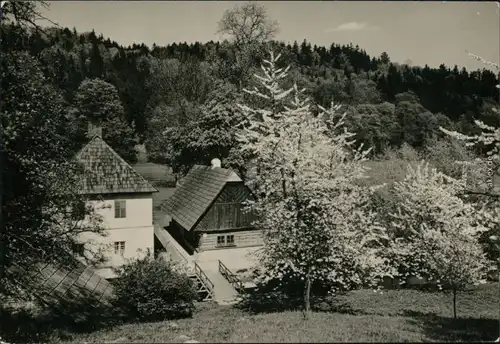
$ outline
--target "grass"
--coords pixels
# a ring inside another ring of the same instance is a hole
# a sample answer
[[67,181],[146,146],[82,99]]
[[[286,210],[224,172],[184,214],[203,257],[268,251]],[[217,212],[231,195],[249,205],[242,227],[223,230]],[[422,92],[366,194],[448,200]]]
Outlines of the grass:
[[158,164],[143,162],[139,162],[132,167],[154,186],[159,191],[153,194],[153,205],[155,212],[155,219],[161,219],[164,215],[159,211],[161,206],[167,198],[168,200],[175,190],[175,179],[170,168],[166,166]]
[[174,182],[175,178],[172,172],[171,168],[167,167],[168,166],[147,162],[145,163],[138,163],[133,166],[134,170],[140,174],[146,179],[154,183],[165,183]]
[[183,342],[189,338],[202,342],[388,342],[491,341],[498,337],[498,293],[496,284],[488,284],[460,294],[458,298],[458,319],[452,319],[452,304],[450,295],[410,290],[392,290],[381,293],[365,290],[352,292],[335,298],[333,302],[316,304],[316,308],[321,308],[329,311],[313,312],[309,320],[304,320],[300,311],[290,311],[254,314],[228,306],[210,306],[206,304],[191,319],[184,319],[173,322],[160,322],[124,325],[87,334],[74,335],[68,343],[85,342],[162,342],[166,343]]

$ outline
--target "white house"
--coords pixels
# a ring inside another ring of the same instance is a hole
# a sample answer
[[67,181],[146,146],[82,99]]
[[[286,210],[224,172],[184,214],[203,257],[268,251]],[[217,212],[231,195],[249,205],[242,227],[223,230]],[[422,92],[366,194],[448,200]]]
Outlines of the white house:
[[86,146],[79,151],[75,158],[83,170],[82,188],[81,193],[85,195],[88,202],[93,205],[97,214],[101,215],[107,233],[105,237],[91,233],[81,234],[78,241],[85,245],[85,251],[93,251],[101,249],[107,259],[106,263],[99,266],[97,271],[103,278],[113,278],[115,275],[112,268],[122,266],[127,259],[139,257],[149,249],[153,253],[154,241],[153,208],[152,194],[159,191],[139,174],[108,145],[101,137],[100,128],[94,128],[94,134]]

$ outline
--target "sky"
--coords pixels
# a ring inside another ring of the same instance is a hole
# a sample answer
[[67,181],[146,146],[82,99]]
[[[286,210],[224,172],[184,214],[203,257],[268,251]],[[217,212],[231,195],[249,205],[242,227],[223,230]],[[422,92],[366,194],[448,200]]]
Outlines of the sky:
[[[414,1],[387,2],[369,1],[258,1],[266,8],[270,18],[278,21],[280,30],[275,39],[292,43],[296,40],[300,43],[305,39],[313,44],[329,46],[333,43],[358,45],[372,56],[378,56],[385,50],[393,62],[410,62],[414,65],[437,67],[442,63],[448,66],[456,65],[470,69],[484,68],[482,64],[466,55],[468,51],[496,63],[500,61],[500,17],[497,2]],[[225,11],[241,2],[235,1],[88,1],[52,1],[48,10],[43,10],[43,14],[63,27],[75,28],[80,32],[92,30],[123,45],[137,43],[165,45],[175,42],[204,42],[224,39],[216,34],[218,22]]]

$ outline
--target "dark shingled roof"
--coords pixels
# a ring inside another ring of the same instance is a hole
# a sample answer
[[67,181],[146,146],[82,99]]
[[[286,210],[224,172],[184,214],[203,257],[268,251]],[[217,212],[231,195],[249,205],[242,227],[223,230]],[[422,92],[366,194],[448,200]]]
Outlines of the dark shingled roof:
[[[98,307],[100,303],[106,304],[113,295],[113,287],[108,281],[100,276],[93,267],[87,266],[73,257],[72,260],[62,265],[56,262],[50,263],[37,263],[31,274],[23,266],[17,265],[10,268],[22,273],[19,282],[23,288],[25,287],[30,288],[28,292],[45,304],[49,304],[57,307],[59,311],[65,312],[66,311],[71,312],[71,309],[64,309],[64,307],[70,304],[77,307],[81,307],[87,305],[93,307]],[[66,252],[61,252],[62,256],[66,255]],[[88,302],[98,302],[92,305]],[[75,314],[68,314],[74,317]]]
[[159,192],[151,184],[138,173],[109,146],[99,135],[95,135],[85,147],[81,149],[74,159],[82,165],[83,171],[83,176],[81,194],[87,194],[124,193],[146,193]]
[[195,165],[184,178],[181,185],[177,188],[173,195],[162,205],[162,210],[185,229],[190,231],[220,193],[227,182],[243,182],[236,173],[230,170],[219,167],[215,167]]
[[39,297],[44,297],[50,299],[64,299],[65,297],[73,298],[80,296],[90,295],[97,300],[102,300],[107,299],[112,296],[113,290],[112,285],[106,280],[97,274],[96,270],[90,266],[86,266],[80,263],[75,267],[68,267],[56,266],[51,264],[41,265],[38,267],[39,273],[34,279],[38,281],[37,285],[40,293]]

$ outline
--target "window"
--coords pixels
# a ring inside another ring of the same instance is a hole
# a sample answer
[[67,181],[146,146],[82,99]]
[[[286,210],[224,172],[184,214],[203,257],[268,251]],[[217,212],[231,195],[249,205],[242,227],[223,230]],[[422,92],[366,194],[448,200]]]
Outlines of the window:
[[115,200],[114,204],[115,214],[115,218],[125,218],[126,216],[126,201],[124,200]]
[[73,243],[73,254],[77,256],[84,256],[84,252],[85,248],[84,244],[79,243],[75,243],[74,245]]
[[125,249],[125,241],[120,241],[118,242],[114,242],[114,250],[115,254],[119,254],[123,256]]
[[217,236],[217,246],[224,246],[225,242],[225,236]]
[[217,236],[217,247],[224,247],[235,246],[234,239],[234,235],[220,235],[222,236]]

